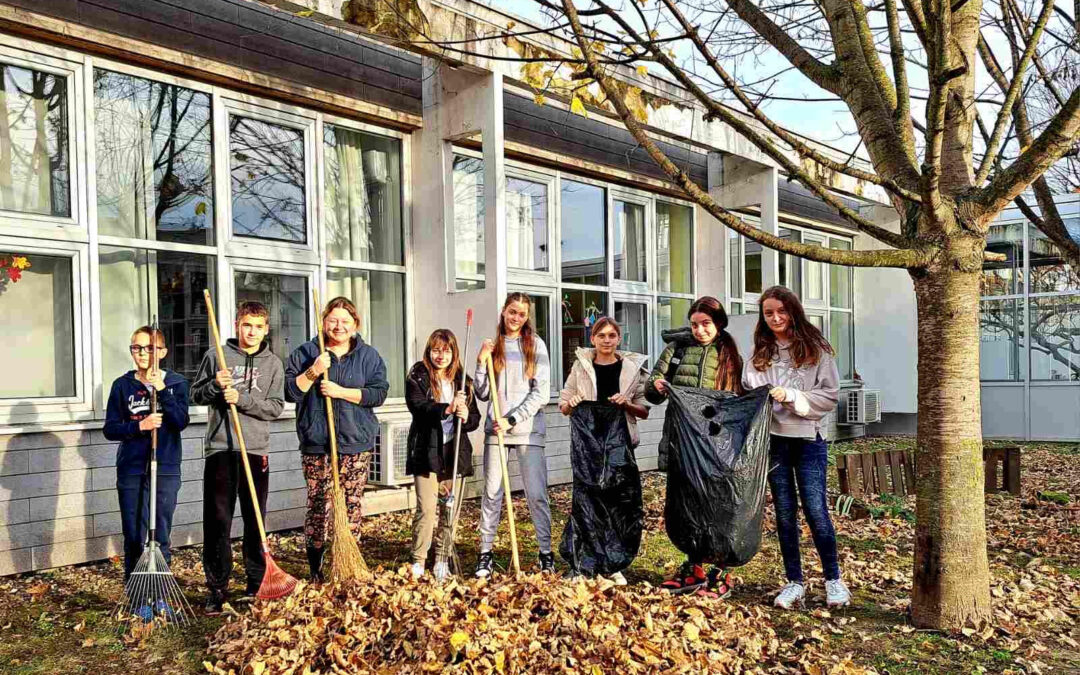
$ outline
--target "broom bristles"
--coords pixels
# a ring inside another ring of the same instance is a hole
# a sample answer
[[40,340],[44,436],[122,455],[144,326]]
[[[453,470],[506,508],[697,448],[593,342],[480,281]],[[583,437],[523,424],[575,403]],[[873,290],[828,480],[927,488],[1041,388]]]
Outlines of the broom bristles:
[[270,600],[281,598],[292,593],[298,583],[297,579],[283,570],[277,565],[268,551],[264,553],[265,567],[265,573],[256,596],[257,599]]
[[341,489],[333,490],[333,531],[331,577],[338,582],[357,580],[363,579],[368,569],[359,549],[358,543],[352,535],[349,525],[345,498]]

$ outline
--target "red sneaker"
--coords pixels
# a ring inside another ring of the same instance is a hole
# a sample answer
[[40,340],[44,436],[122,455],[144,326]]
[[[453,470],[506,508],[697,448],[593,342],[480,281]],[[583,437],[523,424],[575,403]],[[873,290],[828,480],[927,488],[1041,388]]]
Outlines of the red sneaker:
[[706,576],[706,586],[697,591],[697,595],[713,599],[723,599],[730,595],[733,585],[731,575],[724,569],[713,566]]
[[706,586],[707,582],[707,578],[704,570],[702,566],[687,560],[682,565],[674,577],[665,581],[661,584],[661,588],[675,594],[681,594],[693,592]]

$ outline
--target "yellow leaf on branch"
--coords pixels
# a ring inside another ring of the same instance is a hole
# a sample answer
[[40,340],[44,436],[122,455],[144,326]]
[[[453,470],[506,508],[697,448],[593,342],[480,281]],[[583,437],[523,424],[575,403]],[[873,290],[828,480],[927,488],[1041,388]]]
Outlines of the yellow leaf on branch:
[[588,116],[587,110],[581,100],[578,96],[574,96],[571,101],[571,112],[582,115],[587,118]]

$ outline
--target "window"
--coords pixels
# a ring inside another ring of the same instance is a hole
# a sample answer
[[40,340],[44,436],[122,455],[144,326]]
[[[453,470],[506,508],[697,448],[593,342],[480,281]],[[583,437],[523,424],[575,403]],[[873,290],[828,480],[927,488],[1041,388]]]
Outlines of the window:
[[590,333],[593,323],[606,313],[608,297],[606,292],[588,290],[564,289],[561,294],[562,353],[563,381],[568,376],[576,357],[576,352],[578,348],[591,346]]
[[551,314],[551,299],[546,295],[540,295],[529,293],[528,296],[531,302],[532,309],[531,311],[530,320],[537,335],[543,340],[549,351],[549,360],[555,358],[551,354],[552,347],[550,326]]
[[[102,355],[102,374],[107,383],[133,367],[128,351],[129,338],[136,328],[150,323],[155,315],[169,350],[162,366],[178,373],[191,381],[196,375],[201,358],[210,346],[209,326],[203,293],[203,289],[210,289],[213,296],[216,285],[216,259],[212,256],[169,251],[107,246],[99,246],[99,271],[101,295]],[[106,384],[103,395],[107,397],[109,388]]]
[[211,101],[209,94],[129,75],[96,69],[94,73],[97,210],[99,232],[105,235],[207,245],[214,244]]
[[[836,362],[841,380],[852,380],[855,374],[853,361],[854,345],[854,330],[852,310],[853,304],[852,290],[854,270],[845,266],[829,264],[829,296],[830,314],[829,319],[830,341],[836,353]],[[830,248],[838,250],[851,250],[853,244],[849,241],[831,237],[829,242]]]
[[[779,284],[793,290],[797,293],[801,292],[801,259],[795,256],[777,252],[779,271]],[[800,231],[781,227],[778,231],[778,236],[796,243],[801,242],[802,238]]]
[[646,268],[645,209],[644,205],[618,200],[614,200],[614,279],[636,282],[647,282]]
[[657,323],[658,331],[662,333],[664,331],[680,327],[687,324],[687,314],[692,303],[691,299],[660,297],[657,301]]
[[68,85],[66,77],[7,64],[0,64],[0,183],[0,209],[25,213],[68,218],[72,215],[68,117]]
[[1022,358],[1024,335],[1023,316],[1021,312],[1023,300],[1017,299],[987,299],[980,302],[980,378],[985,381],[1021,381],[1026,379],[1026,359]]
[[754,241],[747,239],[743,241],[744,249],[745,286],[744,289],[746,293],[761,293],[763,289],[762,245]]
[[561,183],[561,263],[562,281],[593,285],[606,285],[608,280],[607,265],[606,210],[605,190],[597,186],[564,179]]
[[693,208],[661,201],[656,202],[657,278],[656,291],[664,292],[693,294]]
[[467,290],[484,288],[485,262],[485,229],[483,163],[482,159],[455,155],[453,163],[454,213],[455,290]]
[[644,303],[616,301],[614,305],[614,318],[622,330],[622,338],[619,348],[623,350],[648,355],[649,351],[648,328],[648,305]]
[[[804,304],[811,304],[822,305],[826,300],[827,265],[825,263],[804,259],[804,287],[800,297]],[[825,246],[825,238],[811,235],[804,235],[803,240],[806,244]]]
[[1028,319],[1030,328],[1031,366],[1031,379],[1041,381],[1080,381],[1080,295],[1060,295],[1030,298]]
[[307,217],[305,192],[306,164],[304,132],[295,128],[238,115],[229,115],[229,148],[232,200],[232,232],[238,236],[297,243],[307,243]]
[[[1080,290],[1080,272],[1067,263],[1059,247],[1036,227],[1030,227],[1028,232],[1030,251],[1030,293],[1049,293]],[[1063,219],[1067,231],[1075,241],[1080,242],[1080,218]]]
[[363,339],[377,350],[384,361],[390,386],[389,397],[404,397],[404,379],[406,368],[405,275],[401,273],[337,268],[329,268],[327,272],[327,293],[324,303],[337,296],[344,296],[352,301],[360,314],[361,324],[358,329]]
[[[270,312],[268,339],[272,352],[285,363],[293,350],[308,340],[313,330],[312,322],[309,318],[307,310],[310,294],[307,277],[303,276],[271,274],[255,271],[234,271],[234,291],[237,304],[250,301],[259,302],[267,306]],[[234,317],[227,315],[218,319],[225,324]]]
[[402,219],[401,152],[400,141],[357,131],[341,126],[326,124],[324,128],[324,158],[325,204],[324,226],[327,259],[404,265],[404,248]]
[[509,268],[537,271],[549,271],[548,240],[548,187],[544,183],[508,176],[506,194],[507,264]]
[[76,395],[76,375],[72,258],[45,255],[4,248],[0,253],[0,323],[4,328],[4,349],[0,350],[0,367],[6,375],[0,385],[0,398],[72,397]]
[[982,296],[997,296],[1022,294],[1024,290],[1023,272],[1024,268],[1024,222],[1017,223],[996,223],[991,225],[988,233],[986,251],[1006,255],[1006,260],[1002,261],[987,262],[983,264]]
[[[740,234],[733,230],[728,229],[728,258],[727,281],[729,298],[743,298],[742,267],[742,255],[741,246],[742,238]],[[732,303],[730,312],[734,314],[739,313],[734,311],[734,303]]]

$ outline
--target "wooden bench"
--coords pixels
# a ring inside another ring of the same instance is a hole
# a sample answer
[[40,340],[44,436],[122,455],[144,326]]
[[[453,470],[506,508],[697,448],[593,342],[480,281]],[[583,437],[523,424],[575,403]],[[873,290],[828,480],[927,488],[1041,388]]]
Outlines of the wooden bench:
[[841,493],[857,497],[867,494],[874,495],[890,493],[902,496],[915,493],[915,483],[914,460],[911,452],[900,450],[883,450],[870,453],[836,455],[836,465]]
[[[1020,448],[1016,446],[1000,447],[984,447],[983,453],[985,481],[984,485],[985,493],[990,494],[1006,491],[1013,495],[1019,496],[1021,492]],[[1001,478],[1000,487],[998,478],[1000,474]]]
[[[912,452],[899,450],[883,450],[870,453],[836,455],[836,465],[841,494],[857,497],[867,494],[874,495],[889,493],[904,496],[915,493],[915,460]],[[1019,497],[1021,478],[1019,446],[1002,447],[984,447],[983,452],[985,481],[984,488],[987,495],[1004,491]]]

